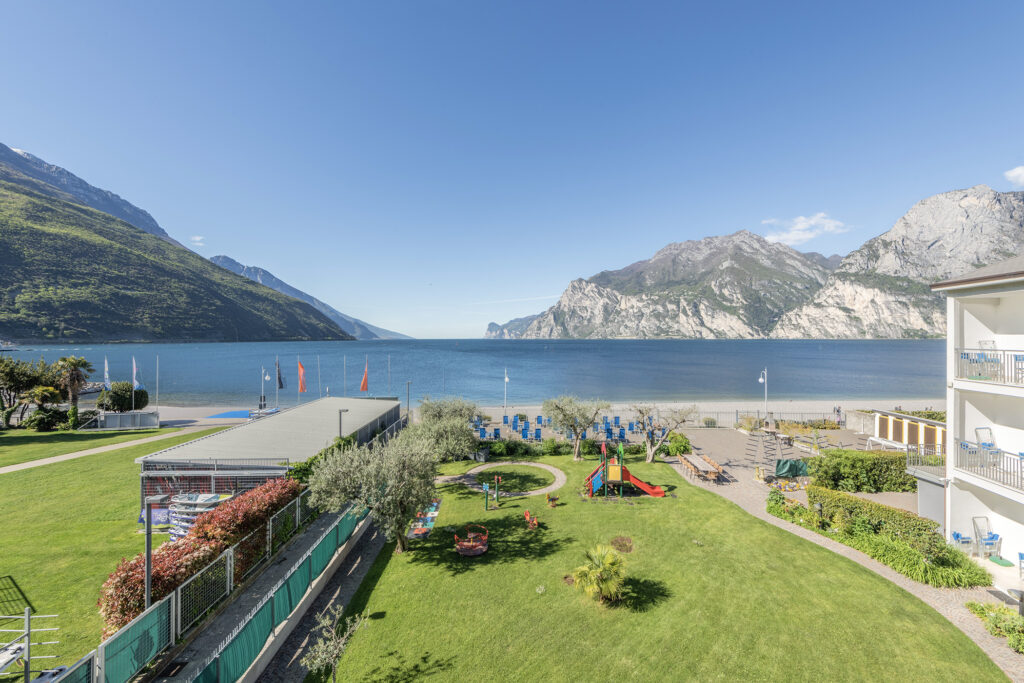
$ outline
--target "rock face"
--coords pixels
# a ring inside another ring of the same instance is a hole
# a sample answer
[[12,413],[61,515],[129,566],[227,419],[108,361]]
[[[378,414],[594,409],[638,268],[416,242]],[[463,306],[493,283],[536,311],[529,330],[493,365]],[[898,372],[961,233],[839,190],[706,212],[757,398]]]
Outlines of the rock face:
[[808,302],[784,315],[770,335],[775,338],[907,338],[944,335],[945,331],[944,297],[930,292],[926,285],[1020,254],[1024,247],[1024,192],[999,193],[983,184],[968,189],[942,193],[917,202],[889,231],[869,241],[846,257],[817,294]]
[[288,284],[262,268],[244,265],[225,255],[218,255],[209,258],[214,264],[289,296],[309,304],[339,326],[342,330],[360,340],[383,339],[409,339],[407,336],[371,325],[342,313],[320,300]]
[[585,280],[572,281],[556,304],[524,325],[489,326],[488,336],[511,338],[658,338],[675,337],[698,338],[754,338],[766,336],[780,316],[814,294],[828,277],[828,270],[806,256],[785,245],[770,242],[750,232],[742,231],[730,235],[668,245],[651,258],[615,271],[605,271]]
[[605,337],[752,338],[912,338],[942,336],[945,332],[944,297],[931,293],[929,284],[1024,252],[1024,192],[1001,193],[981,185],[967,189],[943,193],[918,202],[887,232],[872,239],[846,257],[804,254],[743,231],[728,236],[671,244],[646,261],[571,282],[557,303],[542,314],[488,327],[487,336],[509,338]]
[[150,214],[113,193],[93,186],[64,168],[48,163],[27,152],[10,148],[0,143],[0,179],[52,197],[85,205],[118,218],[150,234],[174,242]]

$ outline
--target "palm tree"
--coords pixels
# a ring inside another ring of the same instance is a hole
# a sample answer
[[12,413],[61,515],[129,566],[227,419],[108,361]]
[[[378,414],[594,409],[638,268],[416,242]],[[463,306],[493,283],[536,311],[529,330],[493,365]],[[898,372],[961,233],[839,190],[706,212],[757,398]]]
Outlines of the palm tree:
[[86,385],[89,373],[93,372],[94,366],[84,357],[69,356],[60,358],[56,364],[59,375],[60,386],[67,392],[71,404],[77,409],[79,393]]
[[625,566],[625,561],[622,555],[611,547],[604,545],[597,545],[594,549],[588,550],[585,554],[587,562],[574,570],[572,574],[574,586],[584,591],[588,596],[609,601],[616,601],[621,597],[623,585],[626,577]]
[[46,404],[60,400],[60,393],[56,388],[52,387],[39,385],[22,393],[20,399],[22,404],[34,404],[38,409],[42,409]]

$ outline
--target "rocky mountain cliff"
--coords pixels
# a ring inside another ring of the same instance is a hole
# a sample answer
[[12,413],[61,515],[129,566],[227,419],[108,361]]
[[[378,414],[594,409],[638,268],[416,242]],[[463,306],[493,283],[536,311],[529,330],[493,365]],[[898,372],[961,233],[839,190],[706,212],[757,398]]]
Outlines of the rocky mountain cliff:
[[808,299],[827,279],[829,271],[810,258],[785,245],[770,242],[750,232],[742,231],[730,235],[671,244],[657,252],[652,258],[614,271],[604,271],[590,278],[573,280],[555,305],[523,326],[523,319],[504,326],[490,325],[487,337],[558,338],[601,337],[652,338],[682,337],[691,338],[754,338],[766,336],[783,313]]
[[370,324],[342,313],[320,300],[288,284],[262,268],[244,265],[225,255],[218,255],[209,258],[214,264],[282,293],[309,304],[333,321],[343,330],[360,340],[385,339],[408,339],[409,337]]
[[150,214],[113,193],[96,187],[63,168],[49,163],[25,151],[14,149],[0,143],[0,179],[47,196],[84,205],[111,215],[124,221],[143,231],[174,242]]
[[944,296],[931,293],[927,285],[1024,252],[1024,192],[999,193],[986,186],[980,186],[943,193],[919,201],[888,231],[872,239],[847,256],[811,300],[784,315],[770,334],[775,338],[908,338],[941,335],[945,333]]
[[918,202],[889,231],[870,240],[844,258],[801,253],[748,232],[669,245],[648,260],[571,282],[557,303],[542,314],[488,326],[486,338],[630,337],[729,338],[911,338],[944,335],[944,297],[932,293],[927,284],[1024,252],[1024,192],[1001,193],[983,185],[940,194]]

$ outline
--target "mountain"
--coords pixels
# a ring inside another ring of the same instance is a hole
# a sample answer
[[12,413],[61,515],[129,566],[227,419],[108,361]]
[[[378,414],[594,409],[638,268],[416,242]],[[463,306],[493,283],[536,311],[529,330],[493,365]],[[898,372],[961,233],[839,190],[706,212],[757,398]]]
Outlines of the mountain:
[[225,255],[219,255],[209,258],[213,263],[232,272],[264,285],[289,296],[307,303],[333,321],[343,330],[360,340],[385,339],[410,339],[407,336],[378,327],[344,314],[318,299],[288,284],[262,268],[251,266],[245,266]]
[[655,338],[674,337],[697,338],[759,338],[767,335],[781,315],[808,299],[826,280],[830,272],[811,258],[781,243],[772,243],[746,230],[729,235],[671,244],[657,252],[651,259],[640,261],[620,270],[604,271],[588,279],[573,280],[556,304],[524,325],[522,319],[503,326],[491,324],[486,337],[529,338]]
[[983,184],[971,188],[938,194],[918,202],[886,232],[870,240],[847,256],[812,299],[784,315],[770,335],[775,338],[907,338],[944,335],[945,331],[945,297],[930,291],[927,285],[1024,252],[1024,192],[999,193]]
[[0,337],[24,341],[99,342],[112,341],[200,341],[337,340],[353,338],[313,307],[220,268],[197,254],[106,213],[57,197],[52,193],[0,180]]
[[844,258],[811,252],[803,254],[744,231],[731,235],[669,245],[646,261],[571,282],[558,302],[546,312],[500,325],[491,322],[485,335],[490,338],[545,337],[914,338],[942,336],[945,332],[945,297],[932,293],[927,285],[1024,252],[1024,192],[997,192],[982,184],[971,188],[938,194],[918,202],[888,231],[872,239]]
[[95,187],[61,167],[50,164],[29,153],[11,148],[0,142],[0,179],[47,196],[84,205],[111,215],[124,221],[147,233],[173,241],[149,213],[137,207],[111,192]]

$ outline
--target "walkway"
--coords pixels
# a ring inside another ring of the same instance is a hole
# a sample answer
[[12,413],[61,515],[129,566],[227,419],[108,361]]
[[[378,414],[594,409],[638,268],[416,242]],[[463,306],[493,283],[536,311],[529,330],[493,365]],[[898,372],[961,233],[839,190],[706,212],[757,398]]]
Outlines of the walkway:
[[463,474],[436,477],[435,484],[459,483],[475,490],[482,491],[482,485],[478,482],[476,474],[488,469],[516,465],[536,467],[550,472],[556,478],[553,483],[545,487],[525,492],[518,492],[500,491],[499,496],[515,497],[539,495],[553,493],[566,484],[567,476],[559,469],[551,465],[530,461],[500,461],[480,465],[471,469]]
[[1005,639],[988,634],[981,620],[969,612],[964,605],[967,601],[998,602],[1004,598],[998,591],[984,588],[964,589],[940,589],[916,582],[898,573],[857,550],[792,523],[767,514],[766,507],[768,488],[755,479],[756,455],[746,452],[747,436],[737,431],[720,429],[716,430],[693,430],[688,434],[696,451],[707,455],[718,462],[731,476],[729,482],[716,484],[688,477],[685,468],[681,464],[665,461],[682,477],[695,486],[707,489],[735,503],[749,513],[771,524],[843,556],[871,570],[919,598],[945,617],[973,641],[1014,681],[1024,681],[1024,656],[1010,650]]
[[79,458],[128,447],[135,446],[173,437],[177,437],[210,428],[207,424],[202,426],[190,427],[141,439],[116,443],[94,448],[7,466],[0,468],[0,474],[4,474]]

